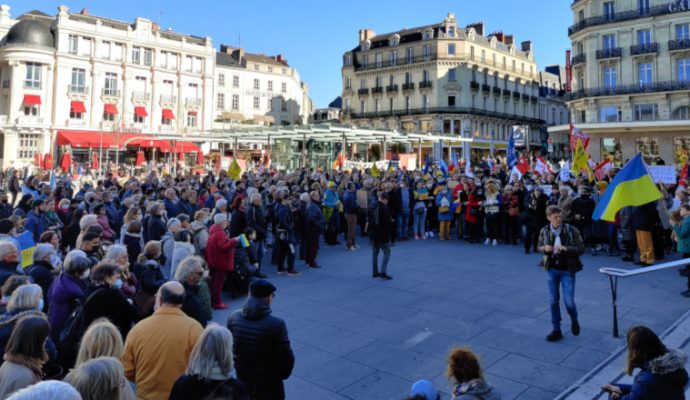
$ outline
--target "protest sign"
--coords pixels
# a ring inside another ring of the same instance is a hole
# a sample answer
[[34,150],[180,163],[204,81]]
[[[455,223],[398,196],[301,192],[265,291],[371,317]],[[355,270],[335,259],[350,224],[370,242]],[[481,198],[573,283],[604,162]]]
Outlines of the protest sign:
[[647,166],[654,183],[675,184],[677,179],[675,166]]

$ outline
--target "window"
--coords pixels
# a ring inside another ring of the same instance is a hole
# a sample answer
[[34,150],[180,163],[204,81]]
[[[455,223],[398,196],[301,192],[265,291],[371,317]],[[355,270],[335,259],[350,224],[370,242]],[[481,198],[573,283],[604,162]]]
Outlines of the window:
[[429,71],[427,70],[423,70],[422,79],[423,82],[429,82]]
[[68,38],[68,52],[71,54],[77,54],[78,50],[78,36],[73,35],[69,35]]
[[219,86],[224,86],[225,84],[225,76],[222,72],[218,77],[218,82]]
[[189,112],[188,111],[186,120],[188,128],[189,127],[196,127],[197,125],[197,112],[193,111],[191,112]]
[[238,88],[239,86],[239,76],[235,75],[233,77],[233,87]]
[[271,73],[273,72],[273,68],[272,66],[268,66],[268,72]]
[[673,112],[673,119],[678,120],[685,120],[690,119],[690,107],[688,106],[682,106],[678,108]]
[[377,53],[375,56],[376,67],[379,68],[383,67],[382,66],[382,60],[383,56],[381,53]]
[[104,111],[103,116],[103,121],[106,122],[113,122],[115,119],[115,114],[111,114]]
[[145,117],[143,116],[137,115],[135,112],[133,115],[133,122],[136,123],[144,123],[145,121]]
[[406,55],[407,63],[412,63],[414,60],[414,48],[411,47],[406,49]]
[[366,80],[365,78],[361,78],[360,81],[360,88],[362,89],[366,88]]
[[645,45],[647,45],[651,43],[651,31],[648,29],[638,30],[637,40],[638,44]]
[[[347,55],[345,58],[345,67],[351,67],[352,65],[352,55]],[[285,71],[283,68],[283,73],[285,73]]]
[[232,97],[232,109],[234,110],[238,110],[239,108],[239,95],[235,94],[233,94]]
[[217,96],[217,108],[218,110],[222,110],[225,108],[224,104],[225,100],[225,96],[223,93],[219,93]]
[[637,121],[653,121],[658,119],[658,104],[636,104],[634,107],[634,119]]
[[409,96],[406,96],[405,99],[405,110],[409,112],[411,105],[411,101]]
[[363,69],[368,67],[368,55],[363,55],[362,62]]
[[91,54],[91,46],[92,42],[91,38],[87,38],[83,37],[81,38],[80,39],[81,45],[79,46],[81,49],[81,55],[86,56],[90,56]]
[[428,30],[427,29],[424,33],[424,40],[427,40],[432,38],[432,31]]
[[25,88],[37,89],[41,89],[41,64],[35,63],[26,63],[26,77],[24,83]]
[[38,116],[39,110],[38,105],[34,105],[30,106],[25,106],[24,109],[24,115],[27,116]]
[[649,14],[650,11],[649,0],[638,0],[639,12],[642,16],[643,15]]
[[364,113],[365,111],[365,104],[363,100],[360,100],[360,113]]
[[117,74],[109,72],[105,72],[104,90],[104,94],[106,95],[115,96],[117,93]]
[[447,101],[449,107],[454,107],[456,104],[456,100],[455,96],[448,96]]
[[429,44],[427,44],[423,46],[423,55],[425,60],[429,60],[431,57],[431,45]]
[[615,17],[615,8],[614,3],[613,1],[603,2],[603,9],[604,19],[607,21],[613,20]]
[[81,112],[76,112],[71,109],[70,110],[70,119],[77,120],[82,120],[83,118],[83,113]]
[[35,134],[19,133],[19,148],[18,157],[21,159],[32,159],[35,155],[40,146],[38,145],[40,134]]
[[259,71],[260,67],[258,64],[254,64],[254,69],[255,71]]
[[455,37],[455,27],[451,26],[449,26],[448,29],[448,36],[451,37]]
[[113,59],[116,61],[122,61],[123,59],[124,46],[120,43],[115,43],[113,49]]
[[684,24],[680,24],[676,25],[676,39],[680,40],[683,39],[690,39],[690,24],[686,23]]
[[345,88],[347,89],[351,89],[352,85],[351,87],[351,77],[348,76],[346,79],[346,81]]
[[620,121],[620,109],[616,106],[603,106],[599,108],[599,122],[616,122]]
[[617,68],[614,66],[608,66],[603,68],[603,86],[606,88],[615,88],[617,84]]
[[281,82],[281,92],[283,93],[287,93],[287,84],[283,82],[282,84]]
[[141,48],[139,47],[133,47],[132,50],[132,63],[139,64],[140,64],[141,52]]
[[603,49],[611,49],[616,47],[616,38],[615,34],[606,34],[608,35],[603,35],[602,38]]
[[255,109],[259,109],[260,107],[260,101],[259,97],[254,97],[253,100],[253,108]]
[[86,72],[85,69],[73,68],[72,71],[70,90],[70,92],[77,93],[85,93],[85,76]]
[[456,81],[456,69],[454,68],[448,70],[448,81]]
[[585,17],[584,10],[580,10],[578,14],[578,20],[579,22],[583,21]]
[[454,44],[448,44],[448,55],[453,56],[456,54],[456,45]]
[[152,66],[152,60],[153,56],[152,51],[151,49],[144,49],[144,65],[150,66],[151,64]]
[[162,115],[161,118],[161,123],[162,125],[171,126],[172,124],[172,120],[167,118],[164,118],[166,117]]
[[394,85],[394,77],[395,76],[391,75],[389,77],[389,84],[390,86]]
[[410,84],[411,82],[411,74],[408,72],[406,72],[405,75],[405,84]]
[[260,88],[260,83],[259,79],[254,79],[253,82],[253,87],[255,90],[259,90]]
[[690,81],[690,59],[685,58],[687,59],[680,59],[676,61],[677,65],[677,80],[682,81]]
[[390,98],[389,99],[389,110],[392,111],[393,109],[393,104],[394,102],[392,97]]
[[267,103],[269,111],[274,111],[273,103],[276,98],[274,97],[267,99]]
[[267,90],[269,91],[273,91],[273,81],[269,80],[267,86]]
[[652,63],[640,63],[638,67],[639,76],[639,80],[640,86],[643,86],[651,84],[653,82]]

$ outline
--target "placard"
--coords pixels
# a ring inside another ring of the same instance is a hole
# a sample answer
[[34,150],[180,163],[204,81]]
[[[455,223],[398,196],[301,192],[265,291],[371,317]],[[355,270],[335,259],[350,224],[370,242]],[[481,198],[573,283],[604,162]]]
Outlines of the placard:
[[455,188],[459,183],[459,182],[454,180],[450,180],[447,182],[447,186],[450,190],[454,190]]
[[671,165],[672,166],[647,166],[654,183],[675,184],[677,181],[677,176],[675,166]]

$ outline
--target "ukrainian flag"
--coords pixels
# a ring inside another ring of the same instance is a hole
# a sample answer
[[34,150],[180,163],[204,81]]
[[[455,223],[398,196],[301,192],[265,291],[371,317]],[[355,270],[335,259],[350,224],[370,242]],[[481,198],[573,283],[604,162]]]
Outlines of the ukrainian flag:
[[637,206],[649,203],[660,199],[662,195],[654,183],[651,176],[648,172],[640,153],[638,153],[623,169],[618,172],[602,197],[593,214],[593,220],[615,221],[616,213],[625,206]]

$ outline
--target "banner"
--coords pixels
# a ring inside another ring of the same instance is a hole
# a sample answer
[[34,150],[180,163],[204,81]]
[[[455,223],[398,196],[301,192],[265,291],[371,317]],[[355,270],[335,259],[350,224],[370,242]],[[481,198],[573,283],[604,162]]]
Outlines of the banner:
[[566,62],[565,66],[566,74],[566,82],[565,89],[568,93],[572,91],[572,73],[571,56],[571,52],[570,50],[566,50]]
[[596,166],[593,172],[594,172],[595,176],[597,180],[601,180],[604,179],[607,173],[613,166],[610,160],[605,160],[605,161]]
[[570,127],[570,149],[574,151],[577,147],[578,140],[582,141],[585,150],[587,149],[590,141],[589,135],[577,129],[571,122]]
[[676,175],[675,166],[667,166],[649,166],[647,167],[652,178],[654,183],[672,184],[676,184]]
[[573,157],[572,166],[572,170],[573,174],[577,176],[583,170],[587,173],[589,181],[592,181],[594,178],[593,174],[589,165],[589,159],[581,140],[578,140],[577,143],[576,150]]

